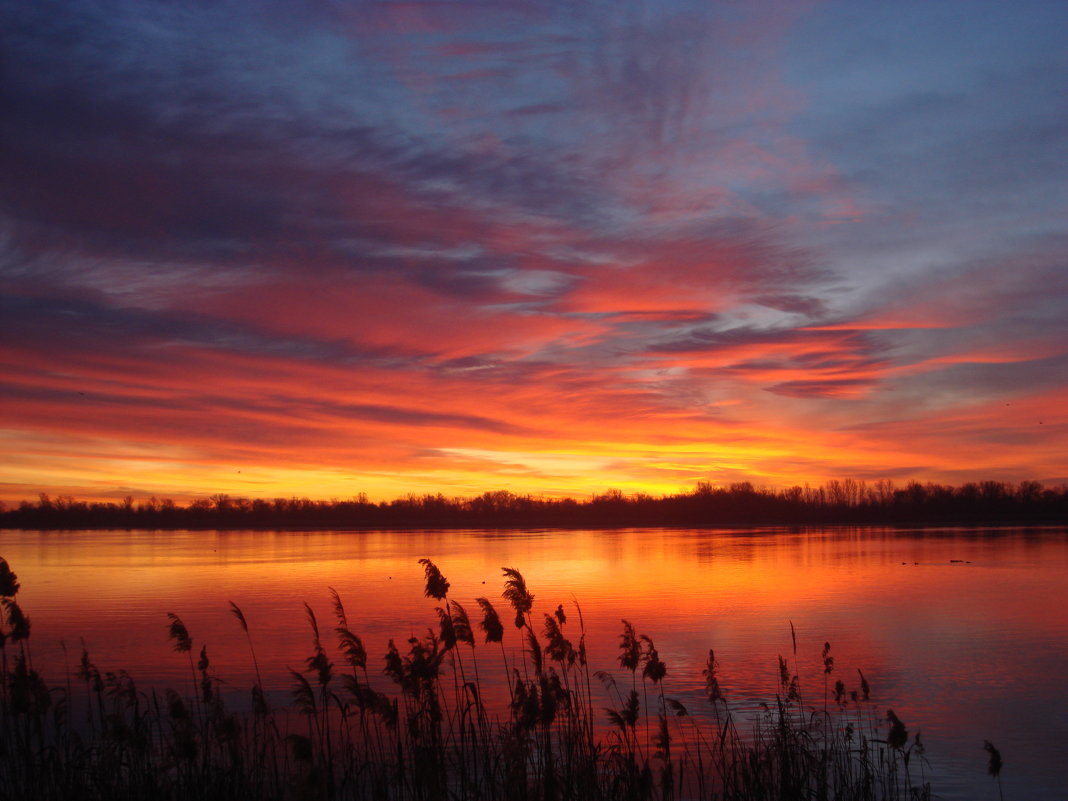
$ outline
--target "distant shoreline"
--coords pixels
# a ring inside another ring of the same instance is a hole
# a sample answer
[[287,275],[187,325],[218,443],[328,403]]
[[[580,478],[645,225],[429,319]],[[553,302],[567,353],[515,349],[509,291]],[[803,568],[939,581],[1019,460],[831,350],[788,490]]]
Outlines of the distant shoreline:
[[0,528],[55,530],[115,529],[182,530],[240,529],[253,530],[477,530],[568,529],[865,526],[911,527],[1068,525],[1068,487],[1046,488],[1036,482],[1013,484],[991,481],[953,486],[914,483],[898,488],[887,482],[867,483],[847,480],[816,487],[795,487],[785,490],[757,489],[747,482],[717,488],[702,482],[693,492],[659,497],[612,491],[586,499],[549,499],[497,491],[470,498],[447,498],[439,493],[372,503],[362,495],[350,500],[317,501],[305,498],[249,499],[217,494],[182,507],[169,500],[127,498],[121,503],[94,503],[41,495],[38,500],[0,511]]
[[377,526],[269,524],[255,525],[226,524],[212,525],[175,525],[171,526],[74,524],[58,526],[41,526],[0,524],[0,531],[74,532],[79,531],[136,531],[169,532],[188,531],[313,532],[364,533],[384,531],[409,532],[464,532],[612,531],[627,530],[698,530],[711,532],[754,531],[765,529],[783,529],[769,534],[794,533],[812,529],[829,529],[882,528],[893,531],[961,530],[965,531],[1060,528],[1068,526],[1068,521],[998,521],[994,522],[956,521],[921,522],[911,521],[894,523],[853,523],[831,522],[781,523],[746,523],[742,522],[691,524],[674,523],[579,525],[439,525],[381,525]]

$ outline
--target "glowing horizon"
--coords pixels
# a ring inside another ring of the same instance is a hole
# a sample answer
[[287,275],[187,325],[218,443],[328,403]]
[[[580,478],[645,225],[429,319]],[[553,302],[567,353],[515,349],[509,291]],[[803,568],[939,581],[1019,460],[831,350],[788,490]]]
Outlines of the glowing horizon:
[[600,7],[410,3],[329,7],[282,1],[261,12],[164,4],[32,3],[9,9],[2,37],[8,65],[0,80],[0,166],[0,500],[10,503],[45,493],[88,499],[230,496],[393,499],[411,493],[468,496],[494,490],[578,498],[610,489],[661,494],[744,480],[774,488],[844,479],[961,483],[980,480],[1068,483],[1068,272],[1065,268],[1068,168],[1057,150],[1068,129],[1062,94],[1068,63],[1059,39],[1068,11],[1052,3],[996,4],[688,3],[678,0],[654,11],[629,2]]

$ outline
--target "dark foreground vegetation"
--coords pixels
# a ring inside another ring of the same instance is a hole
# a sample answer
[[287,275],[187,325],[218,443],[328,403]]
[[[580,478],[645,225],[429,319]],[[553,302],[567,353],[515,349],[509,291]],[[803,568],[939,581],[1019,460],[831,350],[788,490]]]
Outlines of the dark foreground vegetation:
[[[0,688],[0,798],[106,800],[295,799],[591,801],[701,799],[930,799],[923,744],[891,710],[877,711],[868,681],[858,670],[851,690],[836,674],[830,644],[823,644],[822,696],[804,696],[797,674],[797,639],[792,658],[779,657],[779,683],[759,707],[734,700],[712,651],[708,653],[701,709],[690,709],[665,693],[663,680],[669,670],[652,641],[624,620],[616,673],[595,671],[588,665],[581,610],[535,615],[532,595],[519,571],[505,568],[502,612],[487,598],[475,598],[476,618],[448,594],[449,583],[434,564],[425,559],[426,595],[439,602],[433,627],[424,636],[387,644],[383,667],[375,667],[334,591],[335,625],[324,629],[309,606],[310,651],[300,671],[291,670],[292,702],[283,705],[264,691],[253,642],[270,633],[251,631],[240,609],[232,604],[235,635],[246,641],[257,679],[249,693],[222,693],[206,647],[196,644],[178,615],[168,613],[169,633],[179,660],[188,662],[190,683],[180,689],[143,691],[126,671],[101,671],[84,649],[58,683],[48,684],[42,674],[58,667],[33,664],[29,623],[15,600],[19,582],[0,558],[2,681]],[[492,670],[508,681],[485,681]]]
[[656,497],[645,494],[626,495],[616,489],[584,500],[519,496],[506,491],[488,492],[474,498],[447,498],[440,494],[408,497],[375,503],[362,494],[350,500],[315,501],[305,498],[249,499],[217,494],[182,507],[170,500],[125,498],[121,503],[89,503],[71,498],[41,495],[36,503],[24,501],[16,508],[0,510],[0,528],[123,528],[168,529],[237,528],[249,529],[310,528],[588,528],[660,526],[711,527],[745,525],[827,525],[1063,524],[1068,521],[1068,485],[1049,489],[1036,482],[1013,484],[991,481],[953,486],[913,482],[901,488],[886,480],[871,484],[845,479],[814,488],[797,486],[783,490],[758,489],[746,481],[721,488],[702,482],[692,492]]

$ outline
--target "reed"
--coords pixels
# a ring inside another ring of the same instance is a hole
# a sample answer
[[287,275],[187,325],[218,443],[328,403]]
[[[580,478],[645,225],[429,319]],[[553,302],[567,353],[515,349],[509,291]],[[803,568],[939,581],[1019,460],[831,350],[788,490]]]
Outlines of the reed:
[[[798,676],[780,656],[780,682],[754,717],[732,702],[722,667],[710,649],[704,672],[707,708],[693,711],[667,693],[664,680],[670,670],[651,639],[624,620],[618,661],[625,683],[610,671],[596,671],[606,694],[595,696],[586,653],[586,632],[579,605],[571,616],[561,603],[535,629],[534,598],[518,570],[505,567],[502,597],[516,613],[512,664],[502,646],[508,635],[491,600],[478,597],[480,639],[464,606],[448,596],[450,582],[428,558],[424,560],[427,596],[443,603],[424,635],[389,641],[380,677],[368,670],[369,657],[337,592],[332,590],[337,648],[328,647],[313,609],[305,605],[312,652],[290,671],[292,703],[268,706],[248,619],[234,603],[230,610],[246,638],[256,678],[249,700],[222,693],[205,645],[196,641],[177,615],[169,612],[166,628],[177,652],[188,658],[194,681],[192,689],[142,690],[125,671],[100,671],[84,649],[74,678],[49,687],[29,661],[29,622],[13,602],[19,586],[7,563],[0,559],[0,648],[3,652],[0,743],[0,799],[228,799],[424,801],[616,801],[761,801],[765,799],[921,800],[931,798],[919,733],[911,740],[903,721],[890,709],[880,719],[863,673],[859,689],[849,692],[840,678],[830,690],[834,661],[825,644],[823,707],[804,705]],[[483,688],[478,651],[500,645],[508,695],[493,707],[495,681]],[[998,777],[1001,755],[988,743],[991,775]]]

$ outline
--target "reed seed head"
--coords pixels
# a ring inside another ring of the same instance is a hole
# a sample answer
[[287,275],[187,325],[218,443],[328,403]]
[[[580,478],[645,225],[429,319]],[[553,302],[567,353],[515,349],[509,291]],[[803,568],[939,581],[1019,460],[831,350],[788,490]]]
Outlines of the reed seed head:
[[619,661],[622,667],[632,672],[636,671],[641,659],[642,650],[640,641],[636,635],[633,625],[628,620],[622,620],[624,629],[621,639]]
[[402,661],[398,650],[392,638],[388,643],[388,650],[385,656],[385,666],[384,671],[396,684],[403,684],[404,676],[404,670]]
[[502,596],[512,605],[516,612],[516,621],[517,628],[522,627],[521,619],[525,614],[530,612],[533,603],[534,597],[528,590],[525,580],[519,571],[512,568],[502,567],[502,573],[506,579],[505,586]]
[[20,587],[15,573],[11,570],[7,561],[0,556],[0,596],[10,598],[16,595]]
[[665,700],[667,705],[677,717],[687,717],[689,714],[687,708],[680,702],[676,699],[672,698],[666,698]]
[[315,694],[310,684],[306,678],[298,672],[290,669],[290,673],[295,682],[295,685],[292,691],[292,696],[299,711],[306,715],[312,716],[316,715],[318,708],[315,698]]
[[447,610],[436,606],[435,611],[439,619],[440,640],[445,650],[449,650],[456,646],[457,638],[453,621]]
[[576,653],[570,641],[563,636],[557,618],[546,614],[544,618],[545,622],[543,633],[547,641],[544,651],[547,656],[554,661],[561,663],[567,662],[568,666],[573,665],[576,658]]
[[858,668],[858,672],[861,682],[861,690],[864,701],[870,701],[870,687],[868,682],[862,671]]
[[186,627],[179,617],[173,613],[166,613],[170,622],[168,628],[170,639],[174,640],[174,649],[178,652],[189,652],[192,648],[192,640]]
[[659,659],[658,652],[654,645],[653,641],[647,635],[641,635],[640,639],[646,643],[647,648],[642,657],[644,662],[643,677],[648,678],[655,684],[660,682],[667,673],[667,669],[666,664]]
[[617,684],[615,677],[610,672],[598,670],[594,672],[594,676],[600,681],[606,690],[612,691],[616,688]]
[[999,750],[989,741],[984,741],[984,748],[987,752],[989,756],[987,770],[989,775],[994,778],[998,778],[1003,765],[1002,757]]
[[241,609],[232,601],[230,601],[231,612],[238,621],[241,627],[246,634],[248,633],[248,627],[246,619]]
[[713,649],[709,649],[706,666],[702,673],[706,679],[706,696],[710,703],[714,704],[718,701],[725,700],[719,684],[717,675],[718,665]]
[[465,643],[473,647],[475,643],[469,617],[464,607],[458,602],[454,600],[449,602],[452,615],[452,622],[454,634],[457,641]]
[[627,700],[621,713],[623,720],[627,725],[633,728],[636,724],[638,719],[640,708],[639,696],[636,690],[632,689],[629,694]]
[[501,642],[503,639],[504,629],[498,614],[490,601],[487,598],[481,597],[476,600],[483,612],[483,618],[479,625],[485,634],[485,642]]
[[12,642],[27,640],[30,635],[30,620],[22,611],[19,605],[10,596],[3,598],[3,604],[7,617],[10,629],[7,635]]
[[429,558],[423,558],[417,561],[424,566],[426,582],[425,593],[426,597],[441,600],[445,598],[450,587],[450,583],[445,578],[437,567]]
[[344,628],[348,627],[346,615],[343,605],[338,592],[335,588],[329,587],[329,592],[330,592],[336,616],[338,621],[339,627]]
[[886,719],[890,725],[890,729],[887,738],[887,744],[891,747],[899,750],[905,746],[908,739],[907,730],[904,724],[896,715],[891,708],[887,712]]
[[366,669],[367,654],[361,639],[348,629],[339,625],[335,630],[338,636],[339,649],[344,653],[346,660],[353,668]]
[[316,673],[318,682],[321,687],[326,687],[331,681],[333,677],[332,670],[333,666],[322,647],[317,647],[315,653],[310,657],[306,659],[307,671]]
[[541,646],[534,631],[528,627],[527,630],[527,635],[532,662],[536,673],[541,674],[543,666]]
[[551,667],[548,672],[539,677],[539,723],[544,727],[550,727],[565,700],[566,694],[561,684],[559,677]]

